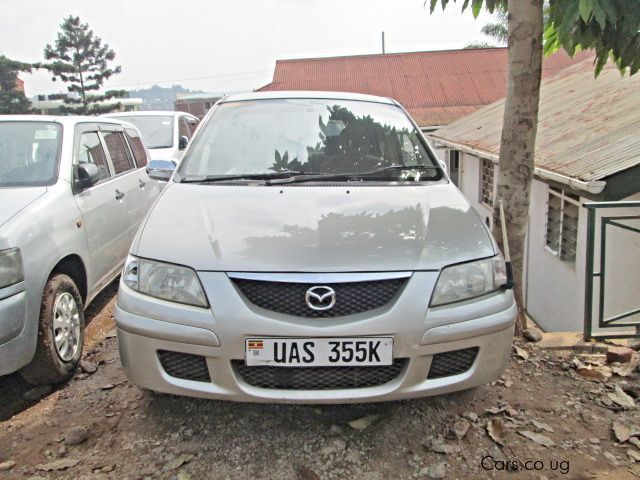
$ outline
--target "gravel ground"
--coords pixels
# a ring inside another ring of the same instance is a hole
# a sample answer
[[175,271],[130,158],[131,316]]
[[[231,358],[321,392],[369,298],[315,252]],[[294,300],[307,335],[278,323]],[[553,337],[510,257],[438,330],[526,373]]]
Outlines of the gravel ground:
[[[345,479],[512,478],[630,479],[640,477],[640,415],[632,397],[637,396],[638,374],[591,382],[578,377],[572,365],[573,353],[545,353],[531,344],[520,344],[503,378],[491,385],[459,394],[401,402],[345,406],[305,406],[241,404],[150,394],[127,381],[120,365],[111,314],[114,294],[113,288],[92,307],[88,349],[84,357],[84,371],[79,371],[74,380],[36,402],[21,399],[30,390],[14,376],[0,378],[0,478],[14,479],[246,479]],[[601,362],[603,355],[592,355],[583,361]]]

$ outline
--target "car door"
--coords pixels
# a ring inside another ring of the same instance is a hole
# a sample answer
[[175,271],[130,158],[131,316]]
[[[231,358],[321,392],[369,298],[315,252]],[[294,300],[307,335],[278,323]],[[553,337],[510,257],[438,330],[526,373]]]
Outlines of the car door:
[[101,134],[110,160],[114,170],[114,176],[113,181],[121,201],[126,209],[127,215],[126,233],[129,239],[125,249],[121,252],[123,260],[127,254],[132,240],[136,232],[145,209],[140,197],[139,191],[147,186],[145,181],[140,179],[140,174],[134,160],[122,126],[111,124],[101,125]]
[[[117,182],[100,133],[98,124],[81,124],[76,127],[73,163],[75,168],[81,163],[95,163],[100,172],[100,178],[96,184],[81,191],[74,191],[74,197],[82,216],[90,254],[89,292],[93,292],[99,289],[117,273],[124,259],[130,242],[128,229],[129,223],[128,212],[123,200],[121,188]],[[74,179],[78,169],[74,168]]]
[[[125,137],[137,168],[135,174],[138,184],[138,189],[132,193],[132,197],[131,206],[129,212],[132,220],[137,228],[161,190],[160,182],[150,179],[146,171],[146,167],[148,160],[148,153],[137,130],[126,127],[124,131]],[[162,188],[166,182],[162,182]]]

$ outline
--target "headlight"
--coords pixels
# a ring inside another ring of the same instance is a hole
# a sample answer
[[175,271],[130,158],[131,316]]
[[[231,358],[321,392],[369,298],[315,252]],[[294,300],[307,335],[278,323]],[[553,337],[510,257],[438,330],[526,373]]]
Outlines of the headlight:
[[18,248],[10,248],[12,249],[0,250],[0,289],[20,282],[24,280],[23,266],[20,251]]
[[187,267],[128,256],[123,273],[123,282],[131,288],[141,293],[169,301],[203,307],[208,307],[207,299],[199,280],[194,270]]
[[495,291],[507,282],[507,277],[505,263],[501,254],[491,258],[452,266],[443,269],[434,289],[431,301],[431,306],[436,306],[468,299],[486,294]]

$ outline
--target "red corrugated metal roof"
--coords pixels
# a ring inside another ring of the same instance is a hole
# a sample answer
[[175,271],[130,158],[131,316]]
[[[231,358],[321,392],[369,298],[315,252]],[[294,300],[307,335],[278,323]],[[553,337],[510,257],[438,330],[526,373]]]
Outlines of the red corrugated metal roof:
[[[559,174],[585,182],[602,180],[612,175],[640,164],[640,75],[621,75],[615,64],[608,62],[598,77],[594,79],[593,58],[588,59],[569,67],[542,82],[535,152],[535,166],[546,171]],[[504,100],[500,100],[438,130],[429,135],[435,140],[461,149],[467,147],[490,158],[499,157],[504,107]]]
[[[283,60],[277,60],[272,82],[258,91],[305,90],[353,92],[370,94],[392,98],[400,102],[411,114],[419,125],[423,127],[445,125],[505,96],[507,73],[507,48],[489,48],[352,56]],[[565,52],[559,52],[544,60],[543,77],[555,74],[560,70],[585,58],[584,54],[578,54],[572,60]]]

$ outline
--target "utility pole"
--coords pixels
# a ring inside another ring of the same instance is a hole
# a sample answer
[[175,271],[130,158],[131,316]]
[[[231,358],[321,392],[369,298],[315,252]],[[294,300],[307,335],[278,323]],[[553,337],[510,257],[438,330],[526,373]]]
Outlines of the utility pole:
[[382,54],[385,54],[385,33],[386,32],[382,31]]

